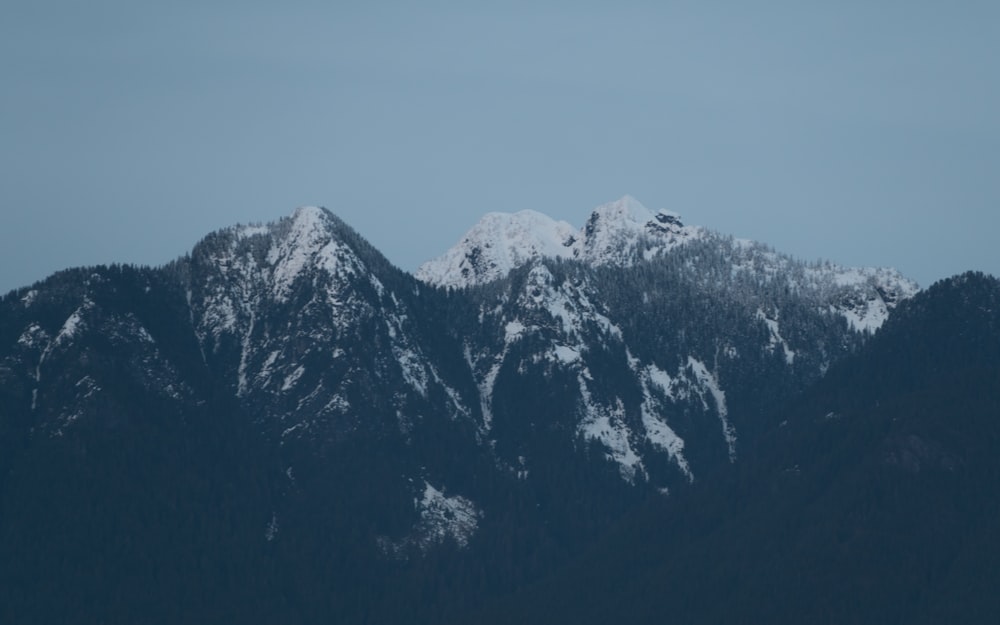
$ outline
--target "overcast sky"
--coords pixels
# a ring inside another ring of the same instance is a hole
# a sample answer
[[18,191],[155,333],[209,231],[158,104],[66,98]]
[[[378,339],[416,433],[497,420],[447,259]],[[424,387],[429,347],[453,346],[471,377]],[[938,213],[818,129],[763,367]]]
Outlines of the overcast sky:
[[307,203],[329,207],[407,271],[443,252],[486,212],[536,209],[580,227],[594,206],[630,193],[651,209],[668,208],[682,214],[686,223],[759,240],[806,260],[822,258],[845,264],[894,266],[923,285],[966,269],[1000,270],[1000,2],[756,2],[543,3],[375,2],[189,2],[5,0],[0,30],[0,292],[31,283],[65,267],[115,262],[159,265],[186,252],[207,232],[235,223],[274,220]]

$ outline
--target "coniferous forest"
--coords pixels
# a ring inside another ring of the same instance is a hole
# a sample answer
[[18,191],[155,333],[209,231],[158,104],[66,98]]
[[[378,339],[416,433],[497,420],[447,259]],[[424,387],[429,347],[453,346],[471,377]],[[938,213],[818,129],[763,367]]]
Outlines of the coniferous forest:
[[[283,221],[265,234],[235,229],[210,235],[191,254],[161,269],[116,266],[69,270],[0,299],[0,622],[191,623],[692,623],[757,622],[884,623],[993,622],[1000,614],[1000,539],[996,527],[1000,502],[1000,281],[982,274],[964,273],[897,302],[878,284],[851,291],[812,266],[719,238],[704,239],[625,268],[546,259],[517,268],[503,279],[465,289],[432,287],[398,270],[338,219],[317,213],[324,225],[310,264],[301,261],[300,222]],[[890,300],[893,312],[877,332],[858,331],[837,310]],[[294,259],[295,274],[278,272],[283,259]]]

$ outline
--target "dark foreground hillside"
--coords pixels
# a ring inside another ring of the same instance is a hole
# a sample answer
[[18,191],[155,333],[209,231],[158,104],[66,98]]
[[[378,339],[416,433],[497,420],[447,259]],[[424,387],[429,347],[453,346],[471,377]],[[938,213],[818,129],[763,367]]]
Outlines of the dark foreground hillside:
[[573,565],[533,589],[487,607],[474,620],[491,623],[1000,623],[1000,455],[1000,282],[980,274],[966,274],[937,284],[904,305],[860,354],[835,367],[823,381],[783,413],[784,425],[745,455],[744,461],[627,520]]

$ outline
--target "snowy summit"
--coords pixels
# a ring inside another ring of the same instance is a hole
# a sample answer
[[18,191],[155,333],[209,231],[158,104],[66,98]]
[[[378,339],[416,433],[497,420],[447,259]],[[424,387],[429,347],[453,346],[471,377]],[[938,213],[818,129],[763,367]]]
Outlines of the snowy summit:
[[807,264],[776,252],[764,244],[725,236],[700,227],[684,225],[679,214],[667,210],[651,211],[634,198],[627,195],[593,210],[582,229],[576,230],[567,223],[530,210],[513,213],[489,213],[442,256],[423,264],[416,272],[416,278],[433,285],[460,288],[487,283],[508,275],[512,270],[543,258],[575,259],[593,266],[611,265],[625,267],[656,258],[695,244],[707,246],[726,259],[731,275],[743,275],[756,282],[784,281],[790,289],[811,291],[833,312],[844,317],[854,330],[872,332],[881,326],[897,303],[914,295],[920,288],[893,269],[844,267],[831,263]]
[[683,226],[678,214],[664,210],[654,213],[628,194],[619,200],[600,206],[593,211],[585,226],[578,230],[564,221],[557,221],[539,212],[526,210],[515,213],[488,213],[453,247],[440,257],[423,264],[415,275],[423,281],[440,286],[464,287],[486,283],[507,275],[512,270],[540,257],[578,259],[597,265],[607,264],[628,265],[640,258],[650,258],[700,236],[702,228]]

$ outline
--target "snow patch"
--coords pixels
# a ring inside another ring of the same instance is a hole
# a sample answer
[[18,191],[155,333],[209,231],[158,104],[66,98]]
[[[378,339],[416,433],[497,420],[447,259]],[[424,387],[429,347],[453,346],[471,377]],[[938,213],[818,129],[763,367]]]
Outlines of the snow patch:
[[527,328],[518,320],[516,320],[506,324],[505,329],[505,342],[508,344],[520,338]]
[[36,323],[31,323],[22,333],[18,339],[17,343],[22,346],[28,348],[35,348],[49,341],[49,335]]
[[[651,391],[651,387],[658,389],[669,400],[674,401],[673,387],[676,382],[666,373],[651,363],[640,372],[640,378],[643,394],[643,401],[641,410],[643,426],[645,430],[647,439],[656,447],[666,452],[690,481],[694,481],[694,476],[684,455],[684,440],[673,431],[665,421],[659,417],[663,410],[661,402]],[[637,362],[632,368],[638,370]]]
[[648,409],[649,403],[644,403],[642,414],[642,419],[647,439],[655,446],[663,450],[672,458],[690,482],[695,478],[683,453],[684,449],[684,440],[677,435],[667,424],[656,416],[652,411]]
[[578,432],[584,439],[597,440],[608,450],[607,458],[619,464],[619,470],[623,478],[630,482],[634,480],[637,471],[644,472],[641,458],[632,448],[630,442],[631,432],[625,422],[625,413],[624,406],[620,399],[616,397],[614,406],[608,407],[599,405],[594,402],[587,386],[585,377],[590,373],[586,370],[578,375],[578,382],[584,410],[584,416],[578,427]]
[[305,372],[305,367],[300,365],[293,372],[286,376],[281,387],[281,391],[285,392],[291,389],[298,381]]
[[261,383],[261,388],[267,388],[271,382],[272,374],[272,368],[282,350],[273,350],[265,360],[261,368],[256,377]]
[[656,366],[652,364],[645,367],[645,374],[648,380],[657,387],[670,399],[674,400],[674,389],[675,381],[670,375]]
[[426,481],[422,498],[413,500],[420,516],[420,522],[417,529],[418,544],[425,550],[435,544],[440,544],[450,538],[461,548],[466,547],[477,529],[482,513],[471,500],[460,496],[449,497]]
[[421,358],[416,352],[393,345],[393,352],[395,357],[400,365],[402,374],[407,383],[419,393],[423,397],[427,397],[428,387],[428,377]]
[[272,542],[278,535],[279,527],[276,513],[272,512],[271,518],[265,530],[265,538],[268,542]]
[[580,362],[581,358],[580,351],[576,348],[563,345],[556,345],[550,353],[551,357],[564,364],[571,364]]
[[707,368],[705,364],[693,357],[689,357],[688,364],[695,376],[700,386],[708,391],[712,396],[722,425],[723,435],[727,444],[730,462],[736,461],[736,435],[735,430],[728,420],[728,411],[724,392],[721,388],[716,378]]
[[769,340],[768,351],[773,352],[776,347],[780,346],[784,353],[786,364],[793,365],[796,354],[795,351],[791,349],[787,342],[782,336],[777,318],[777,314],[772,317],[767,315],[762,309],[758,308],[756,315],[758,319],[764,322],[769,331]]

